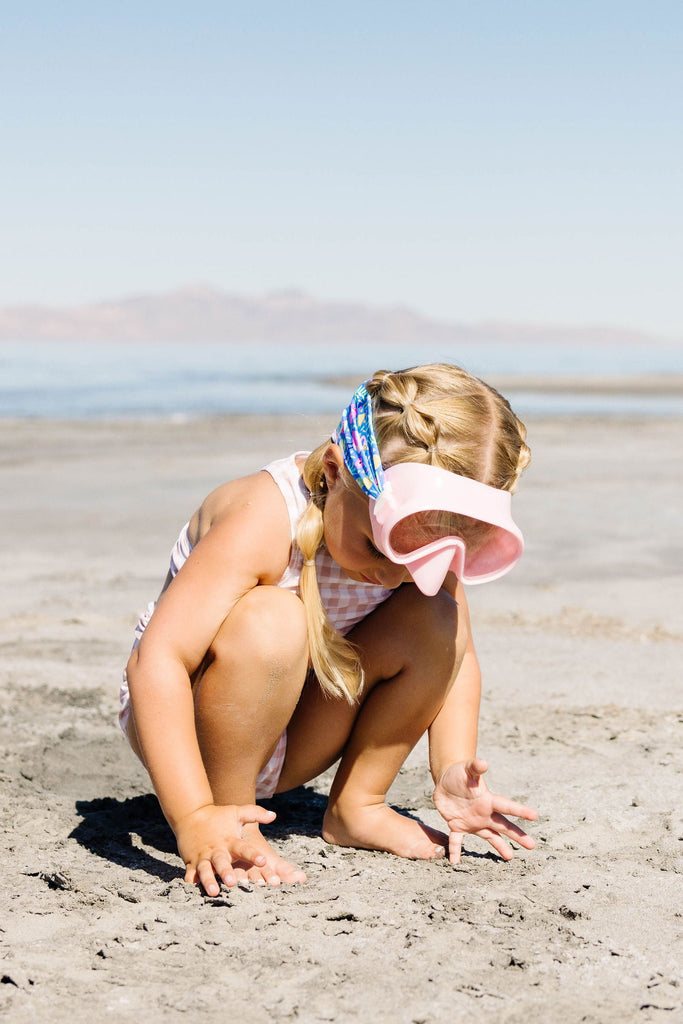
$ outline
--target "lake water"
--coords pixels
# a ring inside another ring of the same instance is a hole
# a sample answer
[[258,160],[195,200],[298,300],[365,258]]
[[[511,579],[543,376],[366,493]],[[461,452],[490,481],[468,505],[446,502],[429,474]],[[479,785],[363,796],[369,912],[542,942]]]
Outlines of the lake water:
[[[240,413],[334,413],[347,403],[350,389],[329,379],[348,375],[360,381],[379,368],[391,369],[433,361],[456,362],[479,376],[579,377],[597,375],[683,374],[683,346],[626,345],[612,346],[476,343],[446,347],[419,345],[350,345],[340,348],[305,345],[274,345],[168,344],[25,342],[0,344],[0,418],[57,418],[61,419],[158,418]],[[599,414],[683,415],[683,395],[583,394],[568,392],[525,392],[511,386],[506,392],[518,414]]]

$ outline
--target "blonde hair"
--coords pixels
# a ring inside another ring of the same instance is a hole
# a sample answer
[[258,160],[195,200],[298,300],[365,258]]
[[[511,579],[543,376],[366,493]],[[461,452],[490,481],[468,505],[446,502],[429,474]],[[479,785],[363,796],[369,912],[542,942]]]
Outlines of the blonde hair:
[[[373,425],[384,466],[405,462],[416,462],[439,467],[513,493],[530,459],[525,427],[512,411],[508,401],[492,387],[458,367],[446,364],[432,364],[395,372],[379,371],[365,384],[373,406]],[[324,539],[323,513],[326,497],[323,461],[330,442],[323,443],[307,457],[302,477],[312,497],[299,523],[295,539],[304,559],[299,590],[306,609],[312,666],[322,690],[331,697],[342,697],[353,704],[362,689],[362,673],[356,649],[330,623],[320,600],[314,558]],[[476,547],[484,540],[488,526],[466,516],[448,516],[449,530],[463,537]],[[349,475],[348,486],[357,486]]]

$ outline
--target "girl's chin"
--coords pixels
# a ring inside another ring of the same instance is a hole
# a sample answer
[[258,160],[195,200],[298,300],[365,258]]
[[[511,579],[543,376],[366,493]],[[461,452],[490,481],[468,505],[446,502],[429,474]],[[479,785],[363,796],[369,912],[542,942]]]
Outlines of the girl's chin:
[[343,569],[346,576],[354,581],[377,586],[380,585],[377,581],[356,570],[351,570]]

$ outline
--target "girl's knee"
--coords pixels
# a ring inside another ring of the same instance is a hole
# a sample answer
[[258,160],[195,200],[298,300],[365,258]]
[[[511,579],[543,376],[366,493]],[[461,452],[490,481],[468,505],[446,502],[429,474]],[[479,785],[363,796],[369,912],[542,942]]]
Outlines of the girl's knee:
[[459,614],[457,603],[451,595],[442,590],[432,597],[425,597],[415,585],[406,585],[391,600],[394,604],[393,613],[392,641],[400,649],[405,665],[420,664],[439,677],[450,678],[461,662],[467,645],[467,630],[465,617]]
[[272,586],[257,586],[241,598],[221,625],[211,645],[208,653],[212,659],[242,660],[245,656],[251,659],[297,660],[308,655],[307,626],[304,606],[297,596],[286,590]]
[[401,611],[405,617],[406,626],[410,625],[410,629],[406,629],[407,639],[419,644],[430,643],[437,639],[455,639],[456,633],[461,632],[464,626],[459,617],[457,603],[446,591],[441,590],[433,597],[424,596],[415,585],[408,585],[401,588],[392,600],[399,599]]

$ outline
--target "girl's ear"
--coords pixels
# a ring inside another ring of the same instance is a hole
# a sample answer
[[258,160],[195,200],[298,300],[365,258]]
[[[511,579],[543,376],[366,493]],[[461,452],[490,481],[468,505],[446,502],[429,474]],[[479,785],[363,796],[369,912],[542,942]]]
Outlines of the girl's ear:
[[337,444],[331,442],[328,447],[323,456],[322,465],[324,475],[328,491],[330,491],[341,477],[344,462],[342,452],[340,448]]

